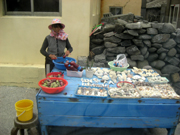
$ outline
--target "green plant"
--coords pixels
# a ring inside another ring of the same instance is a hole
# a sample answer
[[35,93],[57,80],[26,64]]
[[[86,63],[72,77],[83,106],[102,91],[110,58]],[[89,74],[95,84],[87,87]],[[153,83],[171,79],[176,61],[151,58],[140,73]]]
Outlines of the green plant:
[[93,52],[90,52],[88,58],[87,57],[86,69],[90,69],[91,71],[91,67],[92,67],[94,62],[93,58],[94,54]]

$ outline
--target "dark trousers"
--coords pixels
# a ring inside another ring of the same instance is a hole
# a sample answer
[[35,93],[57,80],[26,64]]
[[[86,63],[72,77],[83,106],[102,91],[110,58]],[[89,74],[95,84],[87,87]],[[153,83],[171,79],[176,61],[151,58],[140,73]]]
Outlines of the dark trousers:
[[45,75],[46,75],[50,72],[51,72],[54,67],[54,64],[50,58],[45,58]]

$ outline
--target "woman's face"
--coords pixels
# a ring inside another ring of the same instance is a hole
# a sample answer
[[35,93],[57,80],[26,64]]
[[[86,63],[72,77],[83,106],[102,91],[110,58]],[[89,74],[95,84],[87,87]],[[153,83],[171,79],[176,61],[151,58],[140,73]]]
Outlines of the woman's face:
[[52,30],[57,33],[61,30],[61,25],[59,24],[53,24],[52,26]]

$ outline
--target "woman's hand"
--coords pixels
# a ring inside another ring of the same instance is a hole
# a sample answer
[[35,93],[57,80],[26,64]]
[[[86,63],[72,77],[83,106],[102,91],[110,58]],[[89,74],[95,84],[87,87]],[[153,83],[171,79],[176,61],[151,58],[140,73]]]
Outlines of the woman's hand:
[[51,54],[48,56],[52,59],[57,59],[57,57],[55,55]]
[[68,49],[65,53],[65,54],[67,57],[70,53]]

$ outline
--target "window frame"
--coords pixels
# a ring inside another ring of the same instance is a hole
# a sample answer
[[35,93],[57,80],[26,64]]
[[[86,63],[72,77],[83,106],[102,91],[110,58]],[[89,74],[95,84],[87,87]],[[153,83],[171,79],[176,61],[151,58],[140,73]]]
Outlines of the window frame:
[[[116,9],[119,8],[121,9],[121,14],[124,14],[123,13],[123,7],[117,6],[109,6],[109,13],[113,7],[114,9],[115,7],[115,11],[116,13]],[[115,12],[115,15],[120,15],[120,14],[116,14]]]
[[36,12],[34,11],[34,0],[30,0],[31,2],[31,4],[32,6],[33,5],[32,7],[31,5],[31,12],[30,10],[30,12],[24,11],[25,12],[21,11],[7,11],[7,7],[6,0],[4,0],[4,12],[5,14],[3,15],[7,15],[20,16],[62,16],[62,0],[59,0],[59,12]]

